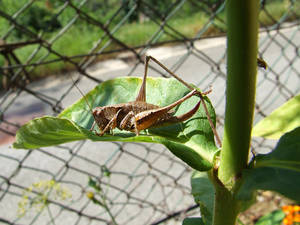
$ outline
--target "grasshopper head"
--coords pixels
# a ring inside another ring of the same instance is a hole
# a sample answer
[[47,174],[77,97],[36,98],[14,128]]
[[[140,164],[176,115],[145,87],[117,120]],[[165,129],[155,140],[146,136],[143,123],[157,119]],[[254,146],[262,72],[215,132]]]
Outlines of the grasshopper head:
[[92,113],[95,121],[100,130],[103,130],[109,122],[109,121],[105,116],[104,111],[102,107],[96,107],[96,108],[92,110]]

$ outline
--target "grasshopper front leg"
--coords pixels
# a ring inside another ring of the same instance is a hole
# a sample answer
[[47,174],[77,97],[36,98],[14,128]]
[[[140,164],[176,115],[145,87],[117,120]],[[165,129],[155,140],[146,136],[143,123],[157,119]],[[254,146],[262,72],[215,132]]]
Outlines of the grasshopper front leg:
[[106,133],[108,131],[113,131],[113,129],[117,127],[117,118],[119,114],[121,111],[121,109],[119,110],[118,111],[108,123],[103,130],[99,133],[96,132],[96,135],[101,136],[103,136],[105,132]]
[[117,117],[120,111],[120,109],[113,117],[106,126],[100,133],[99,135],[101,136],[109,130],[113,130],[117,125]]

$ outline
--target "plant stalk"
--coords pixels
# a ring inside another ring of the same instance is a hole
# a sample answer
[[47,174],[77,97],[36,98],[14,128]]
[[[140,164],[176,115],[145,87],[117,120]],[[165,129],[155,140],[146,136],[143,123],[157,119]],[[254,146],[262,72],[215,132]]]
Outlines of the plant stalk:
[[224,134],[219,171],[219,178],[225,186],[233,184],[235,180],[240,174],[242,170],[247,167],[248,156],[250,147],[250,142],[255,102],[255,90],[256,84],[257,62],[258,18],[259,0],[228,0],[226,5],[227,11],[228,34],[227,35],[227,77],[226,104]]
[[231,192],[227,189],[220,186],[215,188],[216,192],[215,191],[214,211],[213,224],[216,225],[235,225],[236,223],[236,219],[238,215],[239,211],[239,202],[234,199],[234,197]]
[[218,178],[222,185],[215,185],[216,190],[213,225],[227,224],[225,225],[234,225],[241,206],[234,196],[235,191],[238,186],[242,170],[247,167],[248,158],[249,152],[255,102],[255,95],[257,64],[257,47],[259,0],[227,0],[226,4],[227,22],[228,31],[227,36],[227,77],[226,100],[224,134],[220,159],[220,165],[218,169]]

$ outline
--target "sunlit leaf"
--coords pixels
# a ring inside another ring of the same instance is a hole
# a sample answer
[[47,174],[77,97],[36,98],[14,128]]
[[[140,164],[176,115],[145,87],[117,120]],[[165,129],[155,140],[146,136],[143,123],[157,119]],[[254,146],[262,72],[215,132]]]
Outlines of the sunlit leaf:
[[[194,116],[185,122],[157,128],[152,128],[141,132],[139,136],[127,131],[123,131],[115,129],[113,134],[107,134],[101,137],[96,135],[89,130],[94,120],[88,106],[86,99],[91,107],[111,105],[135,100],[141,83],[141,78],[118,78],[104,82],[97,86],[92,90],[83,98],[66,109],[57,117],[53,117],[47,116],[35,119],[21,127],[17,133],[16,137],[16,141],[13,146],[16,148],[23,148],[28,149],[56,145],[72,141],[87,139],[94,141],[112,141],[135,142],[150,142],[163,144],[174,154],[180,158],[192,167],[198,170],[207,170],[211,168],[214,154],[216,150],[213,133],[208,122],[205,112],[202,105]],[[147,102],[160,106],[166,106],[185,96],[190,90],[176,80],[172,79],[158,78],[147,78]],[[180,115],[188,111],[194,107],[199,100],[199,97],[193,96],[175,108],[175,115]],[[211,117],[215,123],[215,112],[208,98],[205,98],[206,103]]]
[[259,136],[272,139],[279,139],[283,134],[292,130],[300,126],[300,94],[291,99],[283,105],[274,111],[268,116],[254,126],[252,133],[253,136]]
[[271,153],[257,156],[254,163],[254,167],[250,169],[245,169],[242,176],[244,180],[237,196],[242,199],[249,199],[252,193],[258,189],[275,191],[287,197],[300,202],[300,197],[299,193],[300,181],[300,127],[299,127],[281,137],[275,149]]

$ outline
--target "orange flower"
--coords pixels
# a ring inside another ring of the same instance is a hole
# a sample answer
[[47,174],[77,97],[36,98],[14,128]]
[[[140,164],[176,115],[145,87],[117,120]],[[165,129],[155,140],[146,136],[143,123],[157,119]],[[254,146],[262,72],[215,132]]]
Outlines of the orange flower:
[[284,218],[283,223],[285,225],[292,225],[292,222],[286,218]]
[[286,215],[283,221],[283,224],[286,225],[293,225],[295,223],[299,223],[300,221],[300,206],[298,205],[286,205],[281,207],[283,211]]

